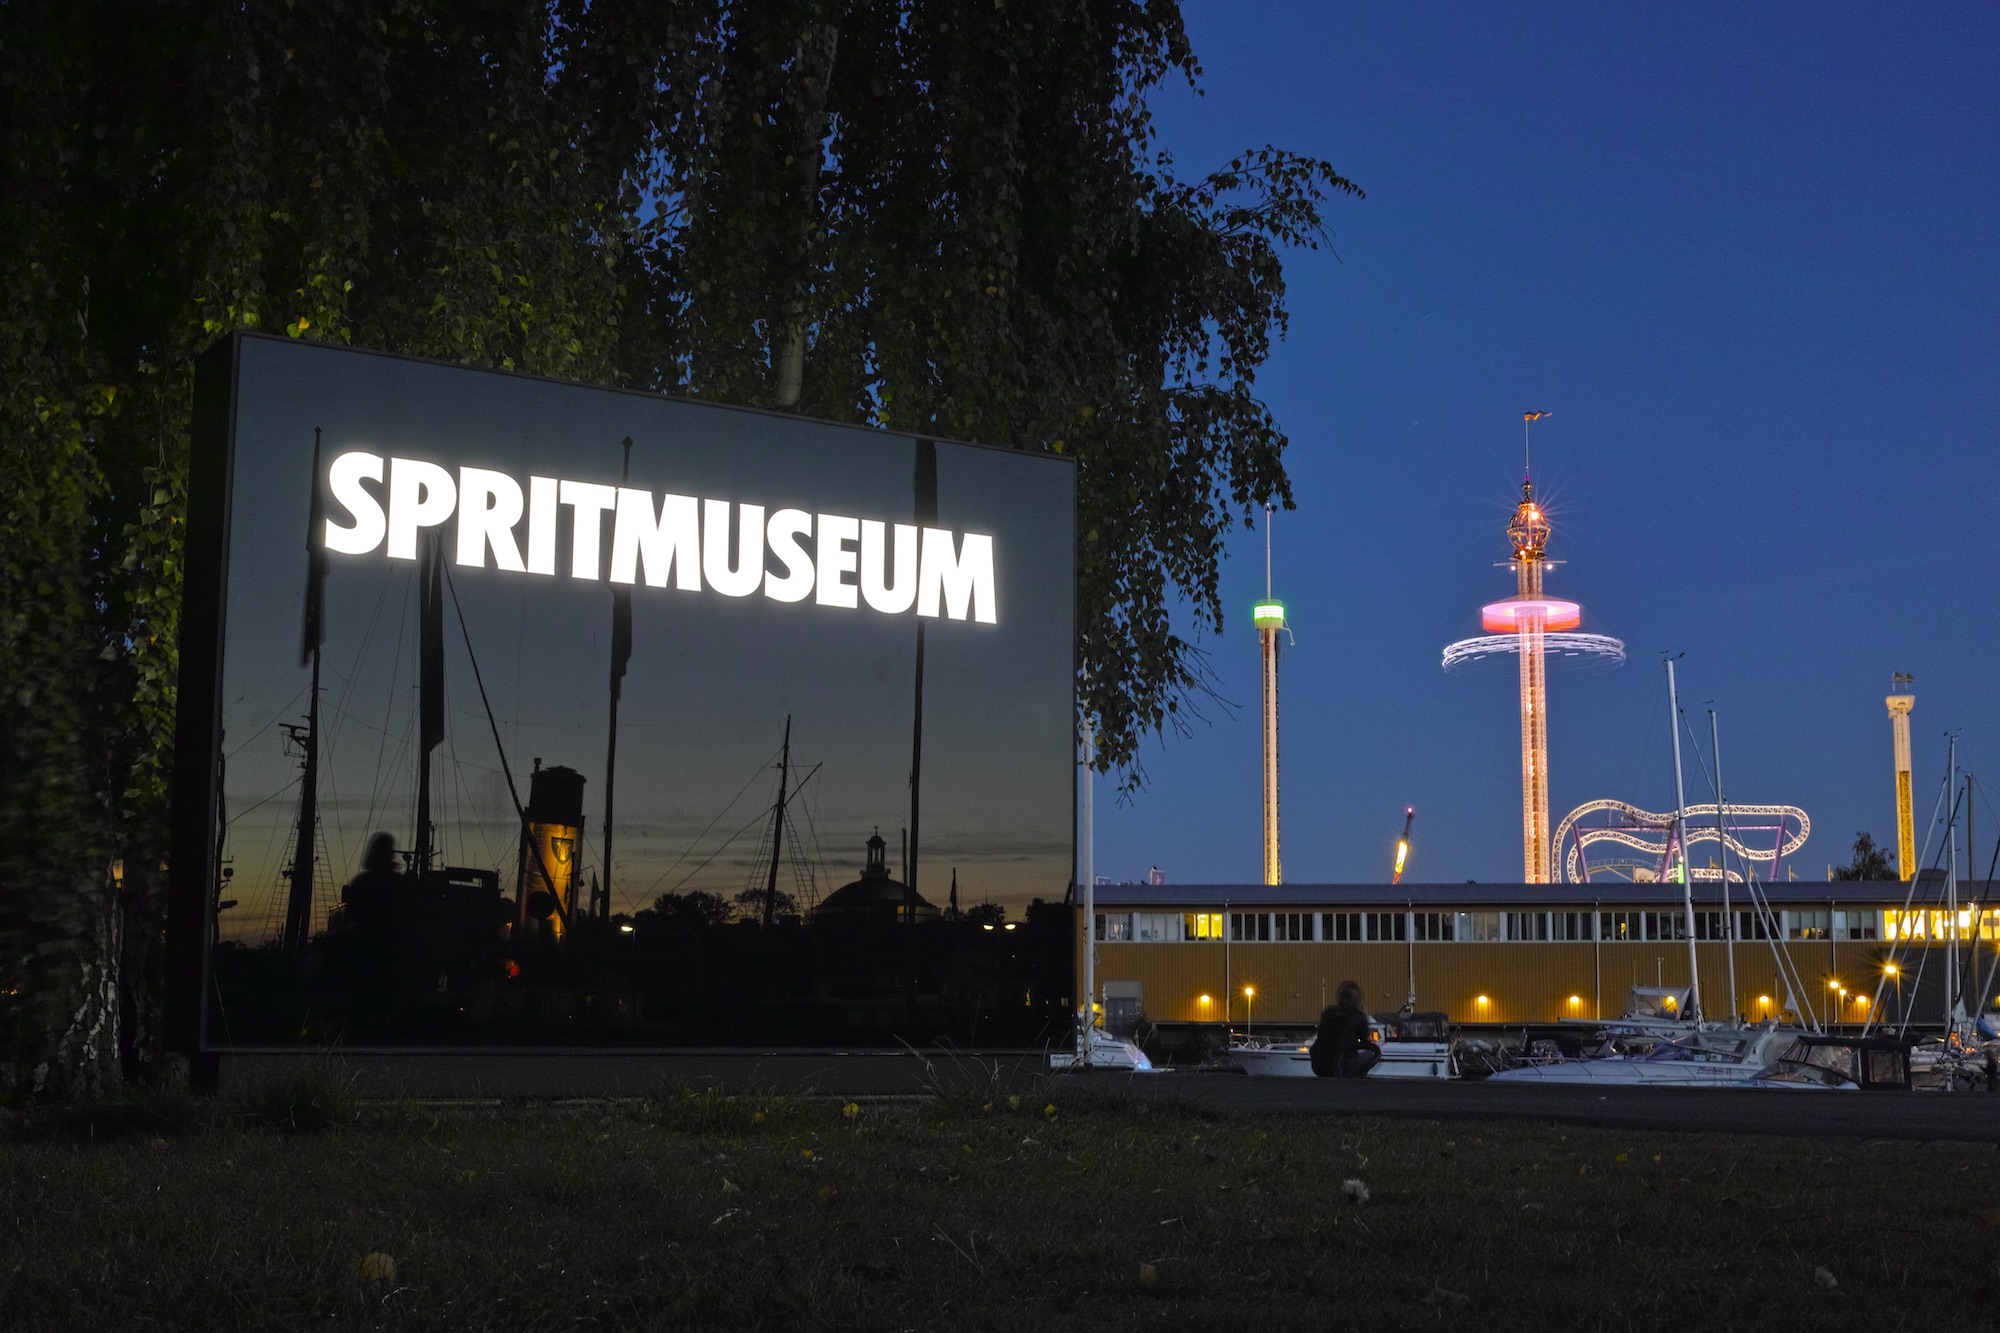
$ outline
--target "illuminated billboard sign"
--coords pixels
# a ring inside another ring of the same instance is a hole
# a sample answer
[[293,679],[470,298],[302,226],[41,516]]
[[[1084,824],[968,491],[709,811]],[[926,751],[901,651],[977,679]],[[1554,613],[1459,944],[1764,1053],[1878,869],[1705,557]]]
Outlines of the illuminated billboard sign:
[[240,334],[211,352],[198,376],[177,756],[171,945],[181,1046],[562,1044],[898,1046],[902,1041],[1021,1047],[1066,1039],[1072,977],[1074,468],[1066,459]]

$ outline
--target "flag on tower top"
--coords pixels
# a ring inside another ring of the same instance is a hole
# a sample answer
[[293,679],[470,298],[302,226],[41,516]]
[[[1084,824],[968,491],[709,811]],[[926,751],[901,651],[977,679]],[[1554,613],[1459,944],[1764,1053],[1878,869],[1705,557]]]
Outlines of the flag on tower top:
[[1535,411],[1524,413],[1524,421],[1531,422],[1552,415],[1552,411]]

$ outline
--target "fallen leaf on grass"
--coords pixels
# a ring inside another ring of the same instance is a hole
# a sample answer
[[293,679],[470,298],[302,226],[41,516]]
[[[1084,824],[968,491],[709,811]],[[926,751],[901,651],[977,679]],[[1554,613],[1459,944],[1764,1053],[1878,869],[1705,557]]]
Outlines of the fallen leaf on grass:
[[1447,1304],[1456,1306],[1466,1304],[1470,1299],[1467,1294],[1451,1291],[1439,1286],[1434,1286],[1424,1299],[1424,1304],[1441,1307]]
[[1150,1287],[1158,1284],[1159,1274],[1156,1264],[1143,1262],[1138,1265],[1138,1280],[1141,1285]]
[[1814,1271],[1813,1277],[1816,1284],[1824,1289],[1830,1290],[1837,1289],[1839,1285],[1838,1281],[1828,1268],[1824,1266],[1817,1266]]
[[1359,1179],[1349,1179],[1344,1182],[1342,1189],[1345,1196],[1351,1203],[1357,1206],[1368,1202],[1370,1198],[1370,1191],[1364,1182]]
[[382,1252],[371,1252],[362,1257],[358,1265],[358,1273],[363,1280],[375,1283],[385,1283],[394,1282],[396,1275],[396,1263],[392,1256]]

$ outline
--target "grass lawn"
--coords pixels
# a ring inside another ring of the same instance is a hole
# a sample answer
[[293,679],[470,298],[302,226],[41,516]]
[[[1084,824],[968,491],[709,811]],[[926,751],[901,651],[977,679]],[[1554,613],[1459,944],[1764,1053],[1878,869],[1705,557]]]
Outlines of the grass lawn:
[[1172,1105],[1072,1099],[1059,1082],[1018,1096],[961,1089],[941,1098],[870,1102],[672,1092],[646,1102],[548,1107],[349,1106],[335,1094],[274,1090],[260,1108],[177,1102],[13,1113],[0,1129],[0,1328],[499,1329],[618,1328],[1042,1329],[1195,1328],[1981,1328],[2000,1315],[1995,1153],[1886,1144],[1352,1118],[1219,1117]]

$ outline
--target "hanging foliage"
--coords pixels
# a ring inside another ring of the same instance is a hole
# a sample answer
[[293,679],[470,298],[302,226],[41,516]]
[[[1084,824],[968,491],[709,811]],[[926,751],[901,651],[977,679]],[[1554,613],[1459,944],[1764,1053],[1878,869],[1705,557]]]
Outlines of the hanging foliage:
[[0,820],[0,1032],[14,1088],[87,1094],[154,1060],[191,371],[201,349],[236,326],[592,382],[628,385],[1073,456],[1080,466],[1079,705],[1096,720],[1102,764],[1136,781],[1139,742],[1180,719],[1203,687],[1198,635],[1221,627],[1218,571],[1226,532],[1267,502],[1289,503],[1281,430],[1253,393],[1254,375],[1284,324],[1282,250],[1316,242],[1328,193],[1360,193],[1323,163],[1264,148],[1199,178],[1181,178],[1151,144],[1147,90],[1199,74],[1174,4],[1032,0],[610,4],[572,0],[78,0],[11,8],[0,52]]

